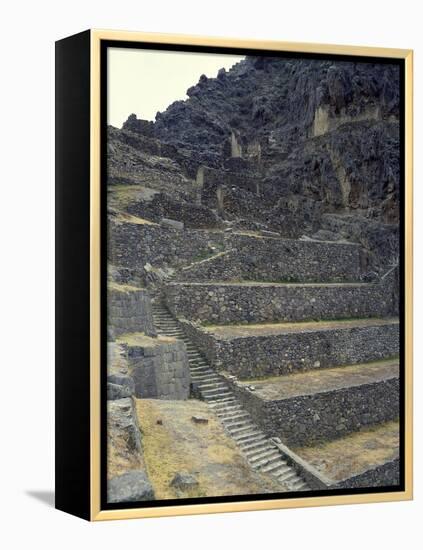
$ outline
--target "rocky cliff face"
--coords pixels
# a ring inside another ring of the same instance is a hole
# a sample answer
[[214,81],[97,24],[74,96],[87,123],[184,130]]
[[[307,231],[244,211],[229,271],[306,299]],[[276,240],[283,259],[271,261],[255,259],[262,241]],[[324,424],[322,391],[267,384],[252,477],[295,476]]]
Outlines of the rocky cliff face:
[[[174,102],[165,112],[157,114],[155,123],[142,121],[131,115],[121,130],[109,128],[109,183],[141,185],[162,193],[160,216],[166,217],[165,205],[172,202],[172,217],[178,219],[174,202],[182,204],[180,221],[191,204],[213,212],[201,220],[213,219],[213,226],[224,224],[243,229],[275,231],[285,236],[298,238],[303,236],[325,240],[349,239],[361,243],[368,252],[368,271],[381,272],[397,261],[400,170],[399,126],[400,90],[398,66],[389,64],[357,63],[260,57],[248,57],[227,72],[223,68],[215,79],[203,78],[187,91],[188,100]],[[154,220],[154,202],[142,200],[131,208]]]

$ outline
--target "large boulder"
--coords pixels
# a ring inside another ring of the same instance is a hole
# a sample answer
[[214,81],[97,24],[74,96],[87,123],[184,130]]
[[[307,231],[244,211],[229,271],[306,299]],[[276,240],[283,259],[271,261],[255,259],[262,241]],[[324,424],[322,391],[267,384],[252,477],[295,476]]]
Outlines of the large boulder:
[[145,472],[141,470],[135,470],[115,477],[108,481],[107,488],[107,497],[108,503],[148,501],[154,500],[155,496],[153,488],[148,479]]

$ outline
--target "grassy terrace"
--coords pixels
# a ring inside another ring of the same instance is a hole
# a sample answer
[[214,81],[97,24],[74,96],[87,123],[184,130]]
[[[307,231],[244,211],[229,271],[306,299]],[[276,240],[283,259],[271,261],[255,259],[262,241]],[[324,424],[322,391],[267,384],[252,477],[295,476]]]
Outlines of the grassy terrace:
[[130,346],[150,347],[159,345],[163,343],[175,342],[175,339],[170,337],[160,335],[154,338],[147,336],[142,332],[134,332],[132,333],[123,334],[116,338],[116,343],[121,344],[126,344]]
[[398,318],[373,318],[355,319],[351,318],[349,319],[341,319],[328,321],[324,320],[320,321],[306,321],[294,323],[290,322],[278,323],[244,324],[218,325],[209,325],[205,324],[203,327],[205,331],[212,333],[222,339],[231,339],[235,337],[267,336],[307,331],[311,332],[316,331],[358,327],[375,326],[398,324]]
[[343,388],[381,381],[398,376],[399,372],[398,358],[391,358],[372,362],[326,369],[319,369],[287,375],[250,379],[242,383],[246,386],[254,385],[255,389],[254,393],[264,399],[271,400],[285,399],[303,395],[310,395],[321,392],[326,392]]
[[262,287],[273,287],[277,286],[292,287],[368,287],[373,287],[378,283],[356,282],[334,282],[330,283],[312,282],[268,282],[248,280],[243,280],[241,281],[221,281],[199,282],[174,282],[170,284],[174,285],[197,286],[239,286]]
[[[182,497],[218,496],[272,492],[279,492],[280,488],[275,481],[252,470],[240,453],[234,442],[225,432],[222,426],[205,403],[196,400],[180,401],[172,401],[145,399],[137,399],[136,404],[140,427],[142,432],[142,439],[144,458],[149,478],[154,488],[157,500]],[[191,473],[197,477],[199,485],[182,494],[169,484],[177,472]],[[192,416],[207,418],[208,424],[197,424],[192,421]]]
[[397,458],[399,454],[399,422],[391,421],[349,435],[336,440],[312,446],[293,449],[296,453],[323,474],[336,481],[340,481],[346,478],[362,473],[366,470]]
[[112,281],[108,281],[107,286],[108,290],[113,290],[126,293],[128,294],[132,292],[138,291],[144,289],[144,287],[136,287],[131,285],[125,284],[120,284]]

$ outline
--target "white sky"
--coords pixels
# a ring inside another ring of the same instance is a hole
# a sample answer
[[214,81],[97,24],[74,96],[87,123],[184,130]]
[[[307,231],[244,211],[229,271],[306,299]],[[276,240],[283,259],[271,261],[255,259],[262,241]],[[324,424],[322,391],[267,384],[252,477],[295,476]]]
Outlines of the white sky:
[[211,54],[176,52],[118,48],[108,48],[108,124],[120,128],[130,113],[135,113],[139,119],[155,120],[155,116],[158,111],[164,111],[173,101],[186,99],[186,89],[198,83],[199,77],[203,74],[209,77],[216,77],[218,70],[223,67],[228,69],[243,58],[224,54]]

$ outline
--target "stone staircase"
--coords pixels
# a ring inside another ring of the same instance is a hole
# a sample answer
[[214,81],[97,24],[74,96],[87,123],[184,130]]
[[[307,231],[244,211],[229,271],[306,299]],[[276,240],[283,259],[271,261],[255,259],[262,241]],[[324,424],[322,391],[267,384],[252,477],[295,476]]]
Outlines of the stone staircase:
[[207,402],[209,406],[220,420],[224,428],[237,444],[249,463],[251,467],[262,473],[271,475],[289,491],[302,491],[311,489],[306,482],[298,476],[297,472],[286,462],[277,447],[265,433],[259,429],[250,416],[244,409],[227,384],[210,366],[161,301],[156,301],[153,305],[153,312],[154,324],[160,334],[182,340],[186,343],[192,382],[203,400]]

